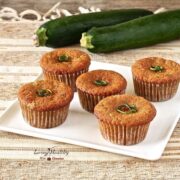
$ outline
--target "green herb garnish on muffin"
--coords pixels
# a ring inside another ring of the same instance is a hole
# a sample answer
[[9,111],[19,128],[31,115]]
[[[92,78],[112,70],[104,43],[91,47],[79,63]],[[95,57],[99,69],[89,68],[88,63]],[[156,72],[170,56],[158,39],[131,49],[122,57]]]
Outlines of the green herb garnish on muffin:
[[39,97],[44,97],[52,95],[52,91],[48,89],[38,89],[40,90],[36,90],[38,91],[36,92]]
[[95,80],[94,83],[95,85],[100,86],[107,86],[109,83],[107,81],[101,80]]
[[165,69],[161,66],[151,66],[150,69],[152,71],[157,72],[161,72]]
[[118,112],[124,114],[129,114],[137,112],[137,109],[135,105],[134,104],[132,105],[127,104],[123,104],[119,106],[118,106],[116,110]]
[[61,54],[58,58],[58,61],[61,62],[68,62],[70,59],[70,57],[64,54],[62,56]]

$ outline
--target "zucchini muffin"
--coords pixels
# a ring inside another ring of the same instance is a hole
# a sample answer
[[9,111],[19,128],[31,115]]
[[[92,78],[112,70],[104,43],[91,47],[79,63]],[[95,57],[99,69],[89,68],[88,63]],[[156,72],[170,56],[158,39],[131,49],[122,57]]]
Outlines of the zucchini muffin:
[[154,106],[148,101],[143,98],[143,97],[128,95],[124,94],[126,95],[116,95],[107,97],[100,101],[95,107],[95,108],[94,112],[96,117],[98,118],[100,130],[103,137],[107,140],[111,142],[116,144],[127,145],[131,145],[136,144],[142,141],[143,141],[146,136],[150,123],[154,118],[156,114],[156,110]]
[[108,70],[94,70],[83,74],[77,78],[76,84],[80,101],[80,102],[82,106],[86,111],[93,112],[94,110],[95,105],[102,99],[108,96],[117,94],[121,94],[125,93],[125,88],[126,90],[127,83],[124,77],[120,74],[116,72]]
[[24,85],[19,89],[18,93],[18,97],[22,111],[23,116],[31,126],[39,128],[52,128],[57,126],[63,123],[65,120],[67,116],[70,103],[73,97],[73,93],[70,87],[63,83],[55,80],[39,80],[41,81],[37,81],[30,83],[28,83]]
[[40,65],[43,70],[44,78],[47,79],[51,79],[58,80],[65,83],[70,86],[73,90],[74,91],[76,91],[76,87],[75,82],[77,77],[83,73],[87,72],[90,65],[90,59],[89,55],[82,51],[78,50],[65,48],[61,48],[47,53],[43,55],[42,59],[41,57]]
[[180,65],[177,63],[171,60],[167,60],[162,58],[154,57],[148,57],[150,58],[145,58],[137,61],[132,67],[132,71],[134,84],[135,93],[138,95],[143,97],[151,101],[163,101],[167,100],[171,98],[176,94],[178,87],[180,79]]

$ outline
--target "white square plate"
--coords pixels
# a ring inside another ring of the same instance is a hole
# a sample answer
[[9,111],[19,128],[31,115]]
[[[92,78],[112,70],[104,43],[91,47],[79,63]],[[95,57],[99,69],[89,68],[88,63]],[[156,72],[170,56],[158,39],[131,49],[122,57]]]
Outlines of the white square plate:
[[[83,110],[80,105],[77,94],[76,92],[74,98],[71,104],[69,114],[66,121],[60,126],[55,128],[49,129],[42,129],[34,128],[28,125],[24,120],[21,114],[21,111],[17,100],[4,112],[0,118],[0,130],[31,136],[52,140],[69,143],[73,144],[92,148],[104,151],[113,152],[113,153],[122,154],[150,160],[156,160],[160,158],[167,143],[179,119],[180,111],[180,87],[177,93],[171,100],[163,102],[153,103],[157,110],[157,114],[155,118],[151,123],[148,133],[144,141],[136,145],[128,146],[116,145],[104,140],[100,133],[97,120],[95,116]],[[98,62],[93,61],[91,65],[90,69],[107,69],[116,71],[122,74],[126,79],[128,83],[127,89],[126,93],[130,94],[134,94],[134,90],[133,85],[131,71],[130,67],[128,67],[117,65]]]

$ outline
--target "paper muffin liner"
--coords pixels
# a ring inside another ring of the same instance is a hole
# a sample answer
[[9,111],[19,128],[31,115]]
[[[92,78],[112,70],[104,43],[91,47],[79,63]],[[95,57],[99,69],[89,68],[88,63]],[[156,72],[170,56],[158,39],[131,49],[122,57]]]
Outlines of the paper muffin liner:
[[50,72],[43,70],[43,74],[45,79],[56,80],[61,81],[59,82],[63,82],[71,87],[74,92],[77,91],[76,85],[75,83],[78,76],[86,72],[88,72],[88,68],[85,68],[85,69],[72,73],[67,73],[61,74]]
[[101,133],[104,138],[105,139],[115,144],[124,145],[131,145],[139,143],[144,140],[148,131],[148,130],[150,123],[145,124],[136,126],[129,126],[113,124],[108,123],[104,121],[99,120],[99,124]]
[[83,108],[84,109],[89,112],[94,112],[94,108],[98,103],[99,101],[108,96],[118,94],[123,94],[125,93],[125,89],[121,91],[118,93],[109,94],[103,95],[95,95],[89,94],[80,90],[81,89],[77,89],[79,97],[79,98],[81,105]]
[[173,97],[176,93],[178,88],[179,82],[180,81],[172,81],[164,83],[154,83],[146,82],[142,80],[138,80],[137,78],[133,77],[135,93],[138,95],[143,97],[147,99],[148,100],[156,102],[160,101],[164,101],[169,99]]
[[33,110],[29,108],[21,103],[20,104],[21,108],[24,119],[32,126],[38,128],[52,128],[60,125],[65,121],[68,114],[69,106],[69,104],[56,110],[46,111],[41,111]]

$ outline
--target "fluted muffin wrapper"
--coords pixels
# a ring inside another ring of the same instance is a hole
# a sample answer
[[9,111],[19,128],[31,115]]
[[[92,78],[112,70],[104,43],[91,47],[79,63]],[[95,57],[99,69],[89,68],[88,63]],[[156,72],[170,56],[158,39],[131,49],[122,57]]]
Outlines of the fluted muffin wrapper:
[[147,134],[150,123],[142,124],[144,125],[132,126],[120,125],[108,123],[104,121],[100,120],[99,119],[99,124],[101,133],[104,138],[105,139],[115,144],[124,145],[130,145],[137,144],[144,140]]
[[59,82],[63,82],[71,87],[74,92],[77,91],[76,85],[75,83],[78,76],[86,72],[88,72],[88,68],[85,68],[85,69],[72,73],[67,73],[61,74],[50,72],[43,70],[43,74],[45,79],[56,80],[61,81]]
[[176,93],[178,88],[179,82],[178,80],[170,81],[171,82],[158,83],[154,83],[148,82],[141,80],[140,80],[135,77],[133,77],[135,93],[140,96],[141,96],[150,101],[158,102],[159,101],[165,101],[173,97]]
[[82,106],[82,108],[89,112],[92,112],[90,113],[94,112],[94,108],[98,103],[99,101],[108,96],[118,94],[123,94],[125,93],[125,89],[117,93],[108,94],[102,95],[94,95],[84,92],[77,88],[78,93],[81,106]]
[[69,104],[60,108],[55,110],[45,111],[39,111],[30,109],[29,107],[25,105],[20,102],[21,110],[22,110],[22,114],[25,120],[32,126],[38,128],[52,128],[60,125],[65,121],[68,114],[69,106]]

